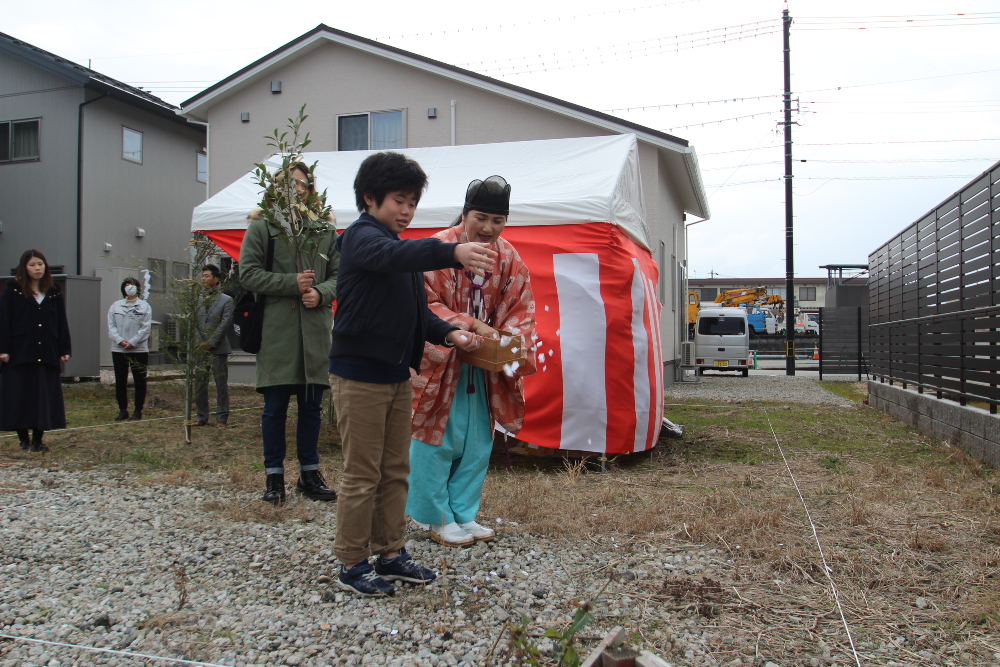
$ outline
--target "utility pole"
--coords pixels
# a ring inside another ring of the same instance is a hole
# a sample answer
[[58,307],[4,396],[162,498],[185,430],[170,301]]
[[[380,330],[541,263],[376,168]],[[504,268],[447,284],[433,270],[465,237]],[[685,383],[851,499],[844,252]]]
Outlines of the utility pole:
[[795,375],[794,269],[793,255],[794,249],[793,242],[792,163],[792,138],[790,68],[790,33],[791,19],[787,7],[783,12],[784,92],[784,161],[786,255],[786,294],[785,317],[786,357],[786,375]]

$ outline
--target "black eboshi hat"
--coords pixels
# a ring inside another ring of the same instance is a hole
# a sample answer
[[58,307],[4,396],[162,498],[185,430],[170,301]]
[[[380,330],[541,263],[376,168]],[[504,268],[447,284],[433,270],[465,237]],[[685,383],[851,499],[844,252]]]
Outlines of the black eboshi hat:
[[509,215],[510,186],[503,177],[495,175],[483,180],[475,180],[470,183],[467,190],[464,207],[467,210],[474,210],[493,215]]

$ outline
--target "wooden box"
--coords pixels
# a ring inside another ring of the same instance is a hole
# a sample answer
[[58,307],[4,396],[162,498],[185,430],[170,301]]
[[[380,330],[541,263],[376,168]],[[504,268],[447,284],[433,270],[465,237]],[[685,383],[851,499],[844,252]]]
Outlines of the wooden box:
[[488,371],[504,372],[504,365],[516,362],[523,364],[523,340],[521,334],[512,334],[501,330],[499,339],[484,338],[483,345],[474,352],[470,353],[458,350],[459,358],[462,362]]

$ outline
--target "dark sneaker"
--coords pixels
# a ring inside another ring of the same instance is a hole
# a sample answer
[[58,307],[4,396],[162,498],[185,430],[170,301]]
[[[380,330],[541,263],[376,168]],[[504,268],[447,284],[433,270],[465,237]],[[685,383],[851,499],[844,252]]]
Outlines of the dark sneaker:
[[342,566],[341,571],[336,580],[338,587],[344,590],[367,596],[376,596],[381,597],[394,595],[395,588],[376,573],[369,562],[365,560],[348,569]]
[[426,584],[437,578],[437,573],[416,563],[406,551],[405,548],[401,548],[399,555],[388,560],[379,555],[375,565],[375,572],[384,579],[388,581],[401,581],[419,584]]

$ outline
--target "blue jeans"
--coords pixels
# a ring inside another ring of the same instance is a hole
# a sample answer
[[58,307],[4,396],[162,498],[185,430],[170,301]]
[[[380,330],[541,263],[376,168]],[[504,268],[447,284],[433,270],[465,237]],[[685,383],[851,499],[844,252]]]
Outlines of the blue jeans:
[[283,473],[286,450],[285,430],[287,418],[287,410],[291,396],[296,395],[298,411],[296,435],[297,457],[302,471],[317,470],[319,461],[317,446],[321,422],[322,399],[326,385],[277,385],[263,388],[264,406],[261,421],[265,474]]

